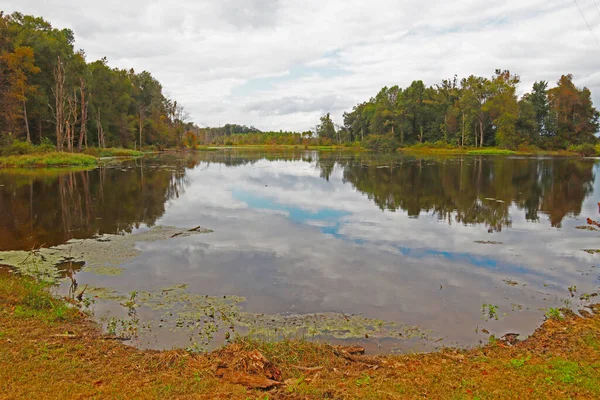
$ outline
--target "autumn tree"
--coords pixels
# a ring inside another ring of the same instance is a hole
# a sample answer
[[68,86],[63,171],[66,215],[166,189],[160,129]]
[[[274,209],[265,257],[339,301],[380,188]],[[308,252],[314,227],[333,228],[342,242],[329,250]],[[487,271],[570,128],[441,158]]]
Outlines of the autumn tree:
[[594,134],[598,131],[600,114],[593,106],[591,98],[591,93],[589,89],[585,87],[581,89],[577,88],[572,81],[573,78],[571,74],[561,76],[557,83],[557,87],[548,90],[548,97],[550,113],[550,119],[555,125],[555,130],[551,136],[553,146],[564,148],[571,144],[577,145],[587,143],[596,143],[597,140]]
[[3,125],[5,131],[11,132],[17,136],[22,131],[21,126],[25,129],[27,142],[31,142],[31,138],[27,113],[27,96],[35,92],[36,87],[28,83],[28,79],[29,75],[39,73],[40,69],[34,65],[34,55],[33,50],[29,47],[17,47],[12,52],[4,51],[0,54],[0,71],[2,71],[0,82],[0,88],[1,94],[0,99],[2,114]]

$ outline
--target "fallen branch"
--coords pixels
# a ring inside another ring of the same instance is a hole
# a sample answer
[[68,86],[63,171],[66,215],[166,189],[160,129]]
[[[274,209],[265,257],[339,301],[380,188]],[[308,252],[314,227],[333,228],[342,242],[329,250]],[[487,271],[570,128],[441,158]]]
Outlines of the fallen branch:
[[58,338],[62,338],[75,339],[80,337],[79,335],[73,334],[56,334],[51,336],[51,337]]
[[[383,363],[375,359],[352,355],[355,354],[364,354],[364,348],[353,348],[345,349],[341,347],[337,347],[332,350],[336,356],[341,357],[350,361],[355,362],[366,364],[372,366],[377,366],[379,367],[383,365]],[[363,349],[360,353],[358,349]]]
[[305,367],[293,365],[291,366],[299,370],[307,372],[314,372],[322,370],[324,368],[323,366],[311,367]]

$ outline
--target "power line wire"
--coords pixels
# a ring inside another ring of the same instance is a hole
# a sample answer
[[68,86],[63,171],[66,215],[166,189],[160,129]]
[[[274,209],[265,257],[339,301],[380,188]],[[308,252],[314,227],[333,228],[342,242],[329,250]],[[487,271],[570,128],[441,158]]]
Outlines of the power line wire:
[[577,0],[573,0],[580,13],[590,32],[598,46],[600,47],[600,43],[596,37],[596,36],[591,28],[582,10],[577,2]]
[[595,6],[599,14],[600,14],[600,9],[596,1],[597,0],[593,0]]

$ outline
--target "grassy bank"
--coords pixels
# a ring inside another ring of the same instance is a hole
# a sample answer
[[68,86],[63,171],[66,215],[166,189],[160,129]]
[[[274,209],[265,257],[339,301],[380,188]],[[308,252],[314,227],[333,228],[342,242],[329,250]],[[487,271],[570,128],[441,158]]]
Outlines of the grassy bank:
[[240,149],[272,150],[303,150],[326,151],[351,151],[353,152],[364,151],[360,146],[349,146],[327,145],[288,145],[268,144],[263,145],[226,145],[204,146],[198,146],[197,150],[214,150],[231,148]]
[[438,147],[416,146],[398,149],[399,152],[407,154],[424,155],[530,155],[553,156],[581,156],[577,152],[564,150],[551,151],[534,148],[529,149],[525,148],[514,150],[503,149],[494,147],[476,148],[467,147],[461,148],[448,148]]
[[88,148],[83,151],[84,154],[90,155],[96,157],[140,157],[144,155],[144,152],[130,149],[120,148]]
[[44,167],[67,166],[95,166],[98,162],[97,158],[89,155],[70,153],[53,152],[51,153],[35,154],[17,155],[4,157],[0,157],[0,168],[15,167]]
[[[430,354],[372,357],[356,355],[346,349],[321,344],[293,341],[270,343],[241,340],[221,350],[205,355],[190,354],[183,351],[142,351],[126,346],[101,332],[78,308],[51,296],[43,285],[0,270],[0,398],[161,398],[310,399],[317,398],[364,399],[447,398],[467,399],[508,398],[598,398],[600,394],[600,316],[588,313],[585,318],[567,314],[561,319],[550,319],[528,339],[513,346],[494,338],[486,347],[463,351],[450,349]],[[248,386],[274,386],[266,392]]]

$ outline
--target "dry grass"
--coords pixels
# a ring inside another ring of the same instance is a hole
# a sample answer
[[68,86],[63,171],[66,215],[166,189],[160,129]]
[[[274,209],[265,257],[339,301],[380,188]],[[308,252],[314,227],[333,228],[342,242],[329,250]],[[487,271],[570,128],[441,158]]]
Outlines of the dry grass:
[[[48,297],[31,281],[8,274],[0,274],[0,398],[86,398],[167,398],[300,399],[327,398],[350,399],[394,399],[417,398],[447,399],[548,398],[600,398],[600,316],[587,313],[585,318],[569,314],[562,320],[549,320],[530,338],[513,346],[501,341],[473,350],[447,350],[429,354],[375,357],[347,356],[337,348],[328,345],[294,341],[271,343],[240,340],[229,347],[207,355],[194,355],[181,351],[140,351],[104,337],[95,325],[73,307],[67,312],[57,311],[65,302]],[[256,359],[262,359],[260,355],[266,357],[271,376],[284,383],[269,391],[255,390],[217,378],[214,366],[225,365],[245,373],[256,373]]]

